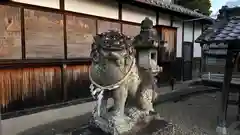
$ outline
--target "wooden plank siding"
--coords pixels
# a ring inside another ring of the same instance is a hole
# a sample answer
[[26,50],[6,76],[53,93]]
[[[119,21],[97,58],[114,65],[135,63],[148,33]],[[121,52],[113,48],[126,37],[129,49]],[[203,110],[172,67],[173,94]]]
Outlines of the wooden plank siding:
[[91,47],[92,37],[96,35],[97,29],[95,23],[97,23],[96,18],[91,16],[75,14],[66,14],[58,10],[36,6],[32,6],[24,4],[10,2],[5,5],[0,5],[0,16],[1,20],[0,35],[0,98],[1,113],[13,112],[25,109],[38,107],[51,104],[56,104],[80,98],[91,97],[88,88],[90,84],[88,77],[88,70],[90,62],[89,54]]
[[72,99],[70,100],[74,99],[88,97],[90,97],[90,92],[88,88],[89,88],[90,84],[88,73],[89,73],[89,66],[87,65],[76,65],[74,66],[68,66],[66,69],[66,89],[67,91],[66,96],[65,94],[67,100]]
[[[51,104],[54,104],[76,99],[90,97],[90,92],[88,88],[90,84],[88,77],[88,70],[90,62],[89,56],[93,37],[102,30],[107,31],[110,25],[111,27],[114,22],[119,26],[123,25],[116,20],[66,11],[63,12],[59,10],[49,8],[11,2],[5,5],[0,5],[0,18],[2,18],[0,32],[0,100],[1,112],[4,113],[13,112],[25,109],[38,107]],[[133,26],[140,25],[134,23]],[[9,43],[10,38],[13,42]]]
[[[3,113],[16,111],[28,108],[32,108],[45,105],[57,103],[90,96],[90,93],[88,89],[90,82],[88,78],[88,70],[90,63],[89,55],[93,38],[97,33],[104,32],[110,29],[116,29],[125,34],[132,37],[136,36],[140,30],[140,23],[125,21],[122,17],[122,10],[119,6],[119,19],[108,18],[81,13],[73,11],[68,11],[64,9],[64,1],[59,8],[44,7],[14,2],[10,2],[2,5],[0,4],[0,24],[0,55],[0,103]],[[159,64],[164,66],[164,71],[169,70],[169,63],[173,62],[176,58],[176,28],[168,27],[157,25],[164,39],[168,41],[169,45],[165,49],[161,56],[162,60]],[[160,75],[164,81],[168,81],[171,71],[167,71],[165,75]]]
[[177,66],[181,66],[175,64],[179,62],[176,59],[176,54],[177,36],[177,29],[175,28],[161,26],[156,28],[161,38],[162,39],[167,42],[164,45],[159,48],[158,55],[158,65],[162,67],[163,67],[163,72],[159,73],[158,78],[158,83],[164,83],[164,84],[168,83],[171,78],[176,78],[177,74],[176,69],[173,67]]
[[64,92],[61,83],[63,82],[61,79],[61,67],[57,66],[45,67],[21,68],[15,69],[6,69],[0,70],[0,100],[2,113],[10,112],[24,109],[29,108],[46,105],[72,100],[78,98],[89,97],[90,95],[88,89],[89,85],[88,76],[88,65],[70,65],[65,68],[64,82],[66,88],[66,92]]

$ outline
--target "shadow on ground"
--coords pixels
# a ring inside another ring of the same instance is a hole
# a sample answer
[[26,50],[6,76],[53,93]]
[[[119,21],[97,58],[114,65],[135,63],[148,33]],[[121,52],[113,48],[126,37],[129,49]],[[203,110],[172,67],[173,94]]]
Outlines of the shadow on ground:
[[[16,135],[56,135],[60,133],[64,133],[69,132],[75,129],[85,125],[89,120],[92,114],[90,113],[89,113],[79,116],[67,119],[55,121],[51,123],[46,124],[29,129],[18,134]],[[24,122],[23,123],[24,125]]]

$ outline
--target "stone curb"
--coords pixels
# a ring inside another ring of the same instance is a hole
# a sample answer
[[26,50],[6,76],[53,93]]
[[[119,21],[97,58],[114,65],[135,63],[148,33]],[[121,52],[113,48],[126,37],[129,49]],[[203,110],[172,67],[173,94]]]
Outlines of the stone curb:
[[192,95],[201,93],[210,92],[215,92],[219,90],[218,88],[203,86],[194,86],[192,87],[184,88],[177,90],[173,90],[175,91],[168,92],[161,94],[159,94],[155,102],[154,101],[154,105],[156,105],[164,102],[171,101],[175,101],[183,99],[185,96],[185,98]]
[[23,115],[28,115],[44,111],[66,107],[73,105],[81,104],[84,103],[93,101],[95,100],[91,97],[89,98],[83,98],[69,101],[55,104],[47,105],[39,107],[27,109],[21,110],[19,111],[6,113],[1,115],[2,120],[8,119],[16,117],[25,116]]

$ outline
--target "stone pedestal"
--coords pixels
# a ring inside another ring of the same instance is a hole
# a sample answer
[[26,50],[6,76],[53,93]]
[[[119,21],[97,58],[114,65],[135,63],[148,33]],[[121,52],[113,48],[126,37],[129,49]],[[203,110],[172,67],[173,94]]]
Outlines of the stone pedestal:
[[[175,130],[173,125],[160,118],[161,119],[154,118],[148,121],[139,121],[133,128],[129,131],[118,135],[175,135]],[[107,133],[98,127],[91,125],[87,126],[89,127],[79,130],[77,130],[71,133],[71,135],[108,135],[114,135],[110,133]]]
[[170,123],[166,121],[157,114],[149,114],[145,112],[139,110],[135,108],[126,109],[125,115],[126,114],[127,116],[119,118],[118,118],[107,115],[109,116],[107,118],[99,117],[93,118],[89,124],[90,125],[86,128],[79,131],[74,131],[77,133],[83,135],[135,135],[175,135],[175,130],[174,126]]

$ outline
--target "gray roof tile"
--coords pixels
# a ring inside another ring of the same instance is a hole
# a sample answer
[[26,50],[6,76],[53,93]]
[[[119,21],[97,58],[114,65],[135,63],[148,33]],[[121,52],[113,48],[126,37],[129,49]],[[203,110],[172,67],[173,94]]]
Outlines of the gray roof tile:
[[167,3],[162,0],[136,0],[134,1],[139,2],[155,6],[161,8],[176,12],[190,16],[195,17],[202,17],[207,19],[205,20],[209,20],[212,21],[212,17],[211,19],[210,17],[197,12],[189,9],[187,8],[182,7],[182,6],[170,3]]
[[197,38],[196,42],[201,43],[223,43],[227,43],[233,41],[239,41],[240,43],[240,7],[236,7],[230,8],[226,6],[223,6],[221,10],[218,12],[220,13],[216,21],[213,25],[208,28],[213,30],[209,31],[204,31],[202,35],[201,35]]
[[[205,43],[210,42],[208,43],[217,42],[229,42],[235,40],[233,41],[239,40],[240,42],[240,16],[221,16],[221,13],[220,16],[216,22],[211,26],[207,29],[211,29],[209,30],[204,31],[202,35],[199,36],[195,42],[201,43]],[[232,14],[233,14],[230,8],[227,9],[228,13],[227,11],[228,14],[230,12]],[[236,11],[237,11],[236,8],[233,9]]]
[[237,28],[232,31],[235,33],[240,33],[240,29],[237,29]]

